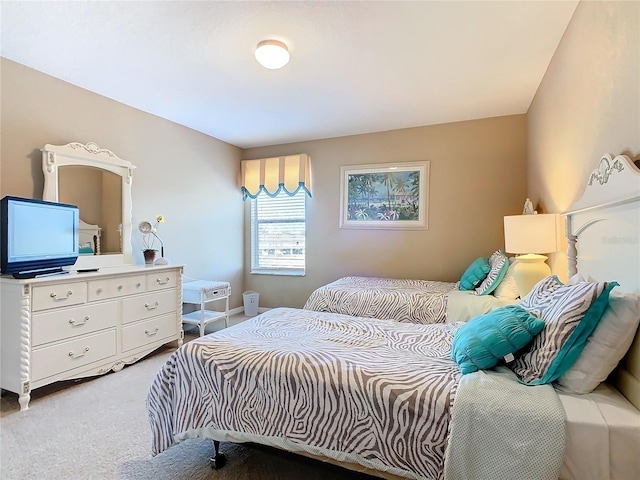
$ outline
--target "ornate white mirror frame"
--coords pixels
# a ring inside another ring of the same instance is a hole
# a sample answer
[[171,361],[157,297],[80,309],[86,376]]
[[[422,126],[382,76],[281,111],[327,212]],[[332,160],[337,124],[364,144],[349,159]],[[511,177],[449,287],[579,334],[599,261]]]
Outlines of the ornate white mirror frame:
[[109,150],[100,148],[97,144],[91,142],[86,144],[74,142],[60,146],[48,144],[41,149],[42,153],[44,180],[43,200],[59,202],[59,168],[66,166],[84,166],[96,168],[111,172],[121,177],[122,211],[122,246],[121,253],[98,255],[80,255],[74,268],[81,269],[120,266],[134,263],[131,243],[132,223],[132,197],[131,193],[133,169],[137,168],[129,162],[120,158]]

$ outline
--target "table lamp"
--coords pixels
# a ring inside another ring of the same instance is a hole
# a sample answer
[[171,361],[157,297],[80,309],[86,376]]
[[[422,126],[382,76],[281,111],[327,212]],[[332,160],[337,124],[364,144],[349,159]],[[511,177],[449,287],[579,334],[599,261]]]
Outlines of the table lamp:
[[521,299],[527,294],[537,282],[551,274],[551,268],[545,263],[547,257],[540,254],[555,252],[559,250],[558,240],[560,215],[556,214],[529,214],[525,215],[504,216],[505,252],[518,254],[516,263],[514,267],[514,274]]

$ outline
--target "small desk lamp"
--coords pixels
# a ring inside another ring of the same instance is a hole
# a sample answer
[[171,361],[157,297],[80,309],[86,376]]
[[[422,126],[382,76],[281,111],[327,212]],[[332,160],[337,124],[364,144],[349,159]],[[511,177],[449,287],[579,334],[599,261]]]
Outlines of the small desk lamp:
[[504,216],[505,252],[519,254],[516,258],[517,262],[514,266],[515,281],[522,299],[538,281],[551,274],[551,268],[545,263],[547,257],[540,254],[559,251],[558,241],[559,223],[560,216],[556,214],[528,214],[526,215]]

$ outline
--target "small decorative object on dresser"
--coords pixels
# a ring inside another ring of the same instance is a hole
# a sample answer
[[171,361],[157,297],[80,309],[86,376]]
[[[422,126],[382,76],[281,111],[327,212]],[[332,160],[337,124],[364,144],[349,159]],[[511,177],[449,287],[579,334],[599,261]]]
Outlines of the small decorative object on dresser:
[[144,249],[143,251],[144,261],[145,259],[145,264],[149,265],[154,263],[156,252],[156,250],[152,249]]
[[[157,234],[157,230],[160,223],[165,223],[165,219],[163,215],[157,215],[155,224],[153,225],[147,221],[143,221],[139,223],[139,229],[143,236],[142,240],[144,248],[143,252],[145,260],[145,264],[168,265],[169,263],[164,256],[164,246],[163,242]],[[153,248],[156,238],[160,243],[160,248],[161,256],[155,261],[155,257],[157,250]]]

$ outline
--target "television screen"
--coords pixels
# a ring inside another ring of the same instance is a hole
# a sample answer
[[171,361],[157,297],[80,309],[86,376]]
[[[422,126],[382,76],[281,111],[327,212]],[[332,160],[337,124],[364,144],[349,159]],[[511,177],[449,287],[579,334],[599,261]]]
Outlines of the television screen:
[[8,196],[3,198],[0,205],[1,217],[0,227],[2,228],[1,239],[0,266],[3,274],[12,274],[17,277],[34,277],[40,275],[60,272],[63,266],[73,265],[77,259],[79,248],[79,211],[77,206],[51,202]]

